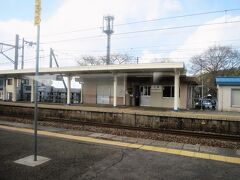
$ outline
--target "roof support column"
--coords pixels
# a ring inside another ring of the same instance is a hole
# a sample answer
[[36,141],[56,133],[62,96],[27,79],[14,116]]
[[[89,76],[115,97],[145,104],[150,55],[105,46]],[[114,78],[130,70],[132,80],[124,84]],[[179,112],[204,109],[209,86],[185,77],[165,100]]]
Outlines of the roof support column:
[[31,101],[33,104],[35,97],[35,92],[34,94],[35,90],[35,81],[33,76],[31,80],[30,78],[31,92]]
[[113,87],[114,88],[113,91],[113,106],[116,107],[117,105],[117,74],[114,74],[114,78]]
[[81,95],[80,93],[81,97],[80,95],[81,100],[80,98],[80,103],[83,104],[83,83],[81,83]]
[[15,102],[17,101],[17,78],[13,78],[13,96],[12,101]]
[[6,78],[4,78],[3,81],[3,95],[2,100],[5,101],[6,99]]
[[126,82],[127,84],[126,80],[127,82],[126,74],[124,74],[124,83],[123,94],[124,92],[123,97],[123,105],[126,105]]
[[179,94],[180,80],[180,72],[177,70],[175,70],[174,81],[174,111],[178,111],[179,109]]
[[67,77],[68,81],[67,92],[67,104],[70,105],[71,103],[71,76],[69,76]]

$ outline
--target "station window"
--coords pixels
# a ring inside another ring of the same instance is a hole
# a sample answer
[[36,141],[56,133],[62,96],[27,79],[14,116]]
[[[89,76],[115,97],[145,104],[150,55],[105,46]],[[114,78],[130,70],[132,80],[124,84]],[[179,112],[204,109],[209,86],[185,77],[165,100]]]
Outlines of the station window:
[[140,86],[141,97],[142,96],[150,96],[151,94],[151,86]]
[[163,97],[174,97],[174,86],[163,86]]
[[236,107],[240,107],[240,89],[232,89],[231,94],[232,98],[231,96],[231,104],[234,108],[234,105]]
[[13,84],[13,80],[11,79],[7,79],[7,85],[12,85]]
[[27,91],[31,91],[31,86],[25,86],[25,90]]
[[29,85],[29,80],[27,79],[22,79],[22,84],[27,85]]

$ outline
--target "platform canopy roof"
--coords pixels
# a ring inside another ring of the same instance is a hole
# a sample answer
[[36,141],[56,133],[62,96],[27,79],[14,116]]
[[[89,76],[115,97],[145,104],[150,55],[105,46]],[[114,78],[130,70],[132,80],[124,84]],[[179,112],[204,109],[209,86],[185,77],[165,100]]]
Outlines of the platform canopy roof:
[[[61,74],[72,75],[85,74],[116,73],[128,73],[155,72],[174,72],[175,70],[179,70],[182,75],[186,74],[185,66],[183,62],[179,62],[175,63],[162,63],[136,64],[104,65],[86,66],[66,67],[62,67],[56,68],[58,67],[50,68],[40,68],[39,70],[39,74]],[[22,70],[4,70],[0,71],[0,77],[8,76],[29,75],[34,75],[35,73],[35,69],[24,69]]]
[[240,86],[240,76],[232,76],[228,77],[216,77],[216,84],[222,86]]

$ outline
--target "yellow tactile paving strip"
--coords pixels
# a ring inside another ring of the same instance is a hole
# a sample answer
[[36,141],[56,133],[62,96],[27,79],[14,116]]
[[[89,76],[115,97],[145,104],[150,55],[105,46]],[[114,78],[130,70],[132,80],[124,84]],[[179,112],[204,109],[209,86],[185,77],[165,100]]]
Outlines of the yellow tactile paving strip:
[[[38,134],[41,135],[52,137],[62,138],[65,139],[74,140],[93,143],[109,145],[124,147],[143,150],[148,151],[164,153],[177,155],[189,157],[203,159],[218,161],[229,163],[238,164],[240,164],[240,158],[236,157],[231,157],[219,155],[210,154],[197,152],[193,152],[184,150],[173,149],[148,145],[138,144],[134,143],[118,142],[120,141],[105,140],[89,137],[70,135],[65,134],[50,132],[46,131],[38,130]],[[8,126],[0,125],[0,129],[10,130],[15,131],[27,133],[33,133],[33,129],[22,128],[12,127]]]

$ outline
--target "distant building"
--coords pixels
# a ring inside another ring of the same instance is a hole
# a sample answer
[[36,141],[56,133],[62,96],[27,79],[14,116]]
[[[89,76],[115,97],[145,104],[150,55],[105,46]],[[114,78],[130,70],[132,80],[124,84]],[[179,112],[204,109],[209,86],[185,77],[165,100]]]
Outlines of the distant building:
[[217,76],[216,81],[218,92],[218,102],[217,106],[219,111],[236,111],[240,112],[240,76],[236,77],[237,76],[233,77],[218,77]]
[[[0,100],[11,101],[31,101],[33,102],[34,100],[32,96],[33,91],[32,90],[33,82],[32,84],[32,79],[28,79],[24,78],[25,79],[9,78],[5,79],[7,80],[0,79]],[[51,87],[51,83],[47,82],[46,84],[40,82],[38,88],[38,98],[37,98],[39,102],[43,102],[62,103],[66,103],[67,101],[67,90],[64,88]],[[81,90],[76,88],[71,88],[71,96],[70,94],[71,99],[70,102],[74,104],[82,102],[81,101],[81,93],[80,95]],[[3,88],[5,88],[5,92],[4,92]],[[15,89],[16,93],[13,93]],[[13,95],[16,94],[16,97]],[[4,94],[5,93],[5,97]]]

